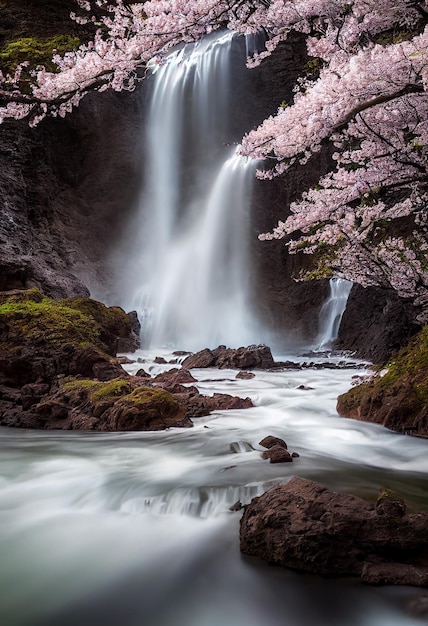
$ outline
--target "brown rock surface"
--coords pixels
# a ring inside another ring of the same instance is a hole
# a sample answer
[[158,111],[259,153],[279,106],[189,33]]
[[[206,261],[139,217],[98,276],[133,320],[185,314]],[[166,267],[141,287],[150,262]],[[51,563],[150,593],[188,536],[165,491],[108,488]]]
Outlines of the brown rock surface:
[[285,567],[327,576],[361,576],[368,582],[380,583],[384,578],[390,584],[426,585],[428,573],[428,513],[405,513],[402,517],[378,511],[375,504],[349,494],[333,492],[320,484],[306,479],[295,477],[288,483],[275,486],[246,506],[241,522],[240,539],[241,551]]
[[281,463],[292,462],[293,458],[284,446],[280,445],[272,445],[265,451],[261,455],[264,460],[269,459],[271,463]]
[[287,445],[286,443],[283,439],[270,435],[260,440],[259,445],[268,449],[272,448],[274,446],[279,446],[284,448],[287,449]]
[[372,380],[352,388],[347,392],[338,397],[337,410],[341,416],[376,423],[399,432],[428,438],[428,327],[425,327],[418,335],[389,362],[386,373],[382,376],[377,376]]
[[242,347],[236,349],[228,348],[224,346],[220,346],[213,350],[205,349],[189,356],[181,363],[184,369],[215,367],[222,369],[266,369],[274,366],[274,361],[270,349],[265,345]]

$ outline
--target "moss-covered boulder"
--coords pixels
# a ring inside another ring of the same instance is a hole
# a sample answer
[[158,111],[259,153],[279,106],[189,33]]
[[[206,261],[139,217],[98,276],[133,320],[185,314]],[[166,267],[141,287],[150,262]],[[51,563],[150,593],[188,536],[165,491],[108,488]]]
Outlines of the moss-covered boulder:
[[391,362],[386,365],[386,373],[376,376],[369,382],[356,386],[338,398],[337,410],[341,416],[360,420],[373,422],[402,433],[424,437],[428,437],[428,327],[425,327],[420,334],[413,339],[406,348],[402,349]]
[[46,298],[36,289],[0,293],[0,425],[44,429],[117,431],[159,430],[174,427],[187,427],[193,425],[190,418],[208,415],[211,411],[252,406],[251,400],[215,393],[213,397],[202,396],[195,387],[185,387],[180,382],[194,381],[188,372],[176,370],[157,379],[145,378],[143,386],[141,377],[127,375],[114,355],[118,343],[132,339],[132,322],[121,308],[109,307],[88,298],[57,300]]
[[103,382],[92,379],[68,378],[61,382],[57,390],[41,398],[33,397],[34,405],[27,406],[27,410],[16,415],[7,421],[7,425],[36,428],[71,430],[130,431],[160,430],[172,427],[182,427],[193,426],[186,414],[186,408],[175,399],[173,395],[164,390],[141,385],[137,379],[127,376],[123,371],[123,377]]
[[54,300],[46,298],[36,289],[0,293],[0,423],[13,423],[18,415],[41,401],[43,397],[55,391],[62,378],[71,375],[105,381],[126,375],[115,355],[114,347],[120,336],[125,337],[131,333],[131,326],[128,317],[121,309],[108,307],[85,298]]

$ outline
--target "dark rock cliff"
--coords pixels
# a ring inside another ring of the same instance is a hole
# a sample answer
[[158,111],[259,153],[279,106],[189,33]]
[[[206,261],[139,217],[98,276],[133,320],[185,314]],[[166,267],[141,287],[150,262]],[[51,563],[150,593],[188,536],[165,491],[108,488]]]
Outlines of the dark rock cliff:
[[133,139],[139,105],[137,95],[108,93],[100,97],[94,94],[86,98],[79,109],[65,119],[46,119],[34,130],[20,122],[7,122],[0,126],[0,290],[37,286],[53,297],[87,293],[87,286],[103,280],[104,270],[100,261],[105,258],[107,250],[120,229],[124,214],[130,206],[138,186],[139,161]]

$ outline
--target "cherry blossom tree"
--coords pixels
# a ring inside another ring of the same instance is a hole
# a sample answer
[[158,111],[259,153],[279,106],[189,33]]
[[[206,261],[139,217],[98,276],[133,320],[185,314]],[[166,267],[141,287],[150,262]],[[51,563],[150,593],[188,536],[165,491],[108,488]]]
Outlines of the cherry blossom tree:
[[428,55],[428,0],[156,0],[134,3],[123,0],[77,0],[76,12],[70,17],[79,23],[92,22],[99,28],[94,39],[73,52],[52,58],[59,71],[31,70],[23,63],[12,77],[0,75],[0,122],[8,118],[26,118],[34,125],[47,115],[66,115],[89,90],[133,89],[149,62],[160,62],[170,49],[181,42],[194,42],[213,30],[226,27],[242,33],[254,33],[263,28],[267,36],[266,50],[247,61],[250,67],[260,62],[294,31],[304,34],[315,71],[299,79],[292,102],[283,103],[277,113],[242,139],[241,154],[264,161],[257,175],[267,178],[282,175],[296,163],[308,164],[313,154],[332,144],[334,168],[290,207],[292,213],[260,239],[284,238],[290,252],[315,253],[319,263],[318,276],[334,273],[364,285],[375,284],[394,288],[404,297],[428,301],[427,223]]
[[356,0],[352,2],[301,3],[308,12],[300,11],[296,27],[307,34],[308,53],[319,61],[319,75],[313,80],[300,80],[291,106],[283,106],[257,129],[244,137],[241,153],[274,162],[271,168],[260,171],[258,176],[268,178],[282,174],[296,163],[305,164],[330,141],[335,147],[336,168],[291,206],[291,215],[259,239],[287,238],[286,244],[291,252],[316,253],[320,264],[316,276],[334,273],[364,285],[381,285],[396,289],[401,296],[415,298],[418,303],[427,302],[428,273],[427,204],[427,112],[428,11],[426,2],[376,2]]

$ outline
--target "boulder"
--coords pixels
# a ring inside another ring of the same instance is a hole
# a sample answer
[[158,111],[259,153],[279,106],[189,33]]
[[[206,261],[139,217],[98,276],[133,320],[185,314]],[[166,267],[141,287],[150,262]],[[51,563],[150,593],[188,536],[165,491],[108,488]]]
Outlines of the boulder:
[[183,385],[181,384],[193,383],[197,381],[192,374],[186,369],[181,369],[175,368],[170,370],[163,372],[157,375],[153,380],[153,384],[162,384],[163,388],[173,387],[178,384]]
[[268,449],[273,447],[274,446],[279,446],[284,448],[287,449],[287,445],[285,441],[283,439],[273,436],[270,435],[261,440],[259,443],[262,447],[268,448]]
[[186,369],[197,368],[216,367],[222,369],[267,369],[274,366],[274,362],[270,348],[264,345],[243,347],[235,349],[220,346],[213,350],[205,349],[186,358],[182,363],[182,367]]
[[183,360],[182,365],[183,369],[203,368],[207,368],[215,365],[214,364],[215,358],[212,352],[208,349],[204,349],[194,354],[190,355]]
[[248,380],[254,378],[255,376],[256,375],[252,372],[245,371],[241,371],[236,374],[235,378],[244,380]]
[[268,450],[264,451],[261,455],[263,459],[269,459],[271,463],[279,463],[292,462],[293,460],[292,456],[288,451],[288,450],[281,445],[272,445]]
[[240,529],[240,546],[243,553],[260,557],[271,563],[298,570],[326,576],[359,576],[367,582],[378,584],[382,582],[425,586],[428,580],[428,513],[403,513],[402,501],[398,499],[399,507],[382,507],[382,499],[395,499],[390,493],[382,494],[376,504],[349,494],[335,492],[318,483],[295,476],[289,483],[277,485],[245,507]]

